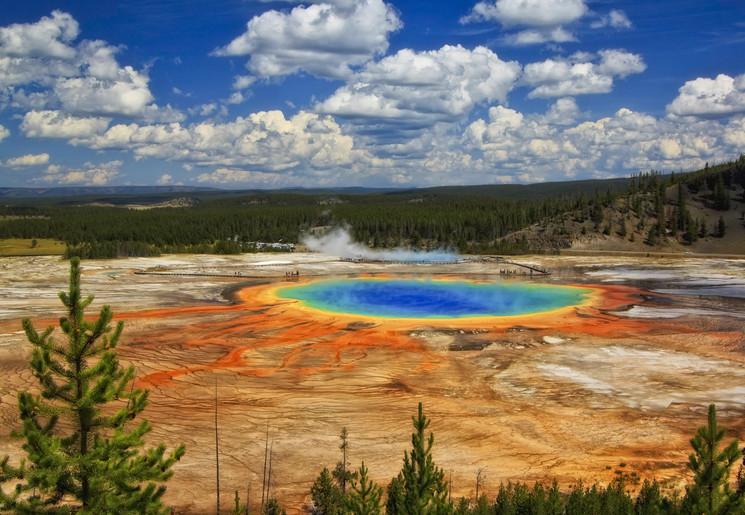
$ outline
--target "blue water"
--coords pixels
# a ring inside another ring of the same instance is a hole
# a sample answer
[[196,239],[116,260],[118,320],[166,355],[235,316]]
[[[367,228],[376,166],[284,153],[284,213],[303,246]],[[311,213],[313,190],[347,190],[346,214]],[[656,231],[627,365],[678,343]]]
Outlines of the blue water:
[[591,289],[520,282],[477,283],[464,281],[440,281],[348,279],[344,280],[323,280],[302,285],[285,287],[278,290],[277,297],[298,300],[308,307],[326,311],[359,315],[394,318],[452,318],[512,316],[542,312],[583,303]]

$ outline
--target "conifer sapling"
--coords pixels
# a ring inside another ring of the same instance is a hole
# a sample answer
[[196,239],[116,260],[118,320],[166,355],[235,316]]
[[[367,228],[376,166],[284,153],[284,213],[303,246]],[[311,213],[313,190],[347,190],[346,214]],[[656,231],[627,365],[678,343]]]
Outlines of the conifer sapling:
[[185,453],[183,444],[167,456],[165,445],[144,449],[144,437],[153,428],[145,419],[133,428],[127,427],[148,405],[148,391],[133,387],[134,367],[120,367],[115,350],[122,332],[123,322],[110,326],[113,316],[109,306],[104,306],[95,321],[85,321],[84,310],[93,301],[93,295],[82,300],[80,289],[80,260],[74,257],[70,262],[69,292],[58,294],[67,312],[58,322],[67,342],[59,343],[52,337],[52,326],[39,333],[27,317],[21,322],[27,338],[33,346],[31,368],[41,387],[41,395],[24,392],[17,394],[22,428],[10,434],[25,441],[22,446],[28,457],[18,468],[8,467],[8,458],[3,459],[0,481],[16,480],[11,492],[0,491],[0,507],[18,512],[143,513],[168,513],[160,502],[166,488],[155,484],[169,479],[173,473],[170,469]]

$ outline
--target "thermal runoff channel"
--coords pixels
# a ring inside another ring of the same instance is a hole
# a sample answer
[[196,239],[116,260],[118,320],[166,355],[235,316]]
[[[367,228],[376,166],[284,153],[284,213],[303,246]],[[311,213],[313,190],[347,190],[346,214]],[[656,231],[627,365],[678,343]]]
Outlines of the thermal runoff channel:
[[388,279],[340,279],[319,281],[301,285],[281,288],[276,293],[279,298],[299,300],[307,307],[326,311],[356,315],[395,318],[458,318],[515,316],[545,312],[583,303],[593,293],[591,289],[572,286],[545,285],[523,282],[478,283],[465,281],[431,281]]

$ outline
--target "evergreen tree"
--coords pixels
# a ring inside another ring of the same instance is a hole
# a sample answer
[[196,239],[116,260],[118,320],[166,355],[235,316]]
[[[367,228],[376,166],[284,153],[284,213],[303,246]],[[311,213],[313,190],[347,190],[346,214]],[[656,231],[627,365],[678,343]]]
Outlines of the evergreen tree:
[[340,489],[334,481],[331,474],[325,466],[312,486],[310,492],[313,505],[311,513],[315,515],[334,515],[343,513],[342,504],[342,494]]
[[723,513],[742,513],[745,508],[745,498],[730,490],[729,479],[731,467],[741,456],[738,446],[737,440],[733,440],[727,447],[720,451],[719,446],[724,437],[725,429],[717,426],[715,405],[711,404],[709,408],[707,425],[699,427],[694,437],[690,441],[694,451],[689,457],[688,467],[694,472],[694,484],[687,488],[685,503],[692,513],[704,513],[708,515],[713,515]]
[[370,480],[367,476],[368,471],[363,461],[359,470],[359,484],[354,480],[351,481],[351,490],[349,493],[347,503],[347,512],[356,515],[381,515],[381,509],[382,487],[378,486],[375,482]]
[[[129,387],[134,377],[134,367],[121,368],[115,350],[124,325],[120,321],[113,330],[110,325],[113,315],[108,305],[102,308],[97,321],[84,320],[84,310],[93,301],[93,295],[81,300],[79,259],[73,258],[70,263],[69,293],[58,294],[68,312],[59,322],[67,343],[57,343],[52,337],[52,326],[38,334],[29,318],[23,319],[22,326],[33,348],[31,367],[41,386],[41,396],[22,391],[18,396],[18,404],[23,428],[11,434],[26,441],[23,446],[28,458],[17,470],[7,466],[7,457],[3,460],[0,479],[4,481],[15,476],[21,480],[10,494],[0,490],[0,507],[18,512],[83,513],[167,513],[161,502],[166,486],[156,486],[156,482],[164,482],[172,476],[171,468],[183,455],[186,449],[181,445],[166,457],[164,444],[140,452],[145,443],[143,438],[153,427],[145,420],[131,430],[126,425],[147,407],[148,391]],[[116,401],[124,405],[116,409]]]
[[235,490],[234,503],[234,508],[230,511],[230,515],[242,515],[248,512],[247,505],[241,503],[239,494],[237,490]]
[[263,511],[264,515],[285,515],[285,509],[281,508],[276,498],[272,496],[267,502],[265,506]]
[[392,478],[386,488],[386,498],[385,511],[386,515],[398,515],[404,513],[402,505],[403,499],[403,480],[400,472],[399,475]]
[[712,204],[715,209],[724,211],[729,210],[730,204],[729,193],[725,185],[722,173],[718,173],[716,178],[712,194]]
[[443,471],[435,466],[431,453],[435,435],[431,434],[425,439],[425,431],[431,422],[423,414],[422,403],[419,404],[417,417],[412,416],[415,431],[412,435],[412,450],[404,456],[404,463],[401,475],[403,480],[402,499],[403,513],[410,515],[434,515],[452,513],[452,505],[447,501],[448,491]]
[[721,237],[720,238],[724,236],[726,231],[726,225],[723,217],[721,215],[720,217],[717,226],[717,237]]
[[638,515],[659,515],[664,512],[662,506],[663,500],[660,487],[656,480],[651,483],[645,479],[635,501],[635,513]]
[[686,232],[684,236],[685,240],[689,243],[695,242],[698,238],[699,229],[698,225],[697,220],[693,219],[690,214],[686,212],[687,217],[686,228]]

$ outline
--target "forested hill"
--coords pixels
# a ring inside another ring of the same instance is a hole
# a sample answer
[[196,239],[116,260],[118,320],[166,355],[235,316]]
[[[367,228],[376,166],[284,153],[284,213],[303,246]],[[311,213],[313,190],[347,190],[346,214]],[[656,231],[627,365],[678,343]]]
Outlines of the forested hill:
[[571,196],[581,194],[588,196],[593,196],[599,192],[606,193],[610,192],[615,193],[627,190],[630,184],[630,178],[614,178],[602,180],[587,180],[552,182],[529,184],[504,184],[461,186],[443,186],[404,190],[391,193],[391,195],[404,195],[417,194],[474,196],[479,197],[489,197],[497,199],[521,199],[532,200],[567,195]]
[[295,188],[264,190],[257,189],[233,190],[193,186],[122,186],[31,188],[0,188],[0,204],[13,205],[58,204],[77,204],[150,205],[154,203],[163,203],[182,196],[186,193],[200,201],[206,201],[258,195],[305,195],[314,196],[337,195],[366,195],[387,194],[392,196],[423,195],[475,196],[502,199],[516,198],[533,200],[563,195],[571,195],[581,192],[587,195],[594,195],[597,191],[616,192],[626,190],[629,184],[629,178],[616,178],[612,179],[552,182],[529,184],[500,184],[465,186],[444,186],[410,189],[350,187],[340,188]]
[[421,249],[452,248],[465,253],[504,254],[534,252],[555,252],[565,249],[706,252],[745,254],[745,229],[743,225],[745,173],[745,156],[736,160],[689,173],[664,175],[654,171],[627,179],[542,184],[447,187],[392,191],[330,190],[151,192],[135,195],[115,192],[37,201],[0,199],[0,239],[54,239],[65,243],[67,254],[85,257],[107,257],[181,252],[232,253],[256,251],[255,242],[299,243],[304,235],[337,226],[348,227],[355,240],[372,247],[408,246]]

